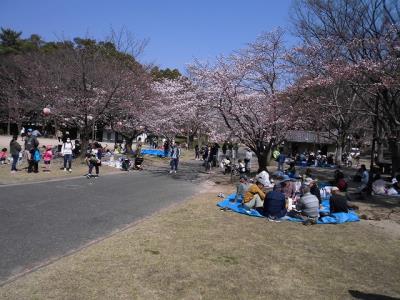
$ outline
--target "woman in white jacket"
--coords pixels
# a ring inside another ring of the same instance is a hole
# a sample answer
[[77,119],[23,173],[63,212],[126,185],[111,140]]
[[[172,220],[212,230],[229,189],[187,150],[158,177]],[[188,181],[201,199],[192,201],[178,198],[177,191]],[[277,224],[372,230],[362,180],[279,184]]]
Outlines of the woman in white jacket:
[[71,141],[70,138],[67,138],[66,142],[62,145],[61,153],[64,158],[64,171],[67,171],[67,162],[68,164],[68,171],[71,172],[72,172],[71,166],[72,164],[72,155],[74,148],[74,146]]

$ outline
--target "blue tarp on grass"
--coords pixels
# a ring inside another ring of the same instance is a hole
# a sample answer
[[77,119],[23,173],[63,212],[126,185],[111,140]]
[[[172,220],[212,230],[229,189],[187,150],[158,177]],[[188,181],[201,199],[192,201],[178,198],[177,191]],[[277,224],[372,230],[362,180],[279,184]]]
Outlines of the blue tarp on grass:
[[[233,211],[238,213],[245,214],[250,216],[259,217],[265,217],[257,211],[253,209],[248,210],[248,209],[243,207],[243,205],[239,202],[233,202],[235,198],[236,194],[229,195],[223,200],[217,203],[218,206],[222,208],[228,208]],[[356,222],[360,220],[357,214],[352,211],[347,212],[349,213],[333,213],[332,215],[323,217],[318,219],[318,224],[339,224],[349,222]],[[322,212],[329,212],[329,198],[322,201],[323,208]],[[281,220],[285,220],[295,222],[301,222],[304,220],[289,217],[285,217]]]
[[163,150],[155,149],[142,149],[141,152],[142,155],[150,155],[164,157],[164,152]]

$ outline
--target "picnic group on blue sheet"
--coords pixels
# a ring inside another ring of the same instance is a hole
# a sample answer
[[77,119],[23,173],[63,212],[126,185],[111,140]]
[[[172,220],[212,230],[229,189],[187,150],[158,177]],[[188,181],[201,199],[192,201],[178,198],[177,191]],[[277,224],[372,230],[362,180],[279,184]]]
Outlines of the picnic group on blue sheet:
[[[223,210],[230,211],[257,217],[264,217],[273,222],[288,221],[301,222],[305,225],[322,224],[338,224],[348,222],[355,222],[360,220],[356,212],[358,208],[351,200],[347,192],[347,183],[341,170],[337,169],[334,174],[334,179],[331,183],[320,182],[315,177],[311,168],[307,168],[302,176],[297,173],[293,164],[290,164],[288,170],[283,171],[281,165],[278,171],[274,173],[275,182],[266,168],[252,179],[250,181],[245,173],[241,174],[235,193],[229,195],[216,204]],[[354,177],[360,176],[360,185],[356,191],[360,195],[364,192],[370,179],[369,174],[363,164]],[[389,188],[399,189],[399,178],[393,178]],[[288,172],[295,171],[289,176]],[[382,179],[375,179],[375,183]]]

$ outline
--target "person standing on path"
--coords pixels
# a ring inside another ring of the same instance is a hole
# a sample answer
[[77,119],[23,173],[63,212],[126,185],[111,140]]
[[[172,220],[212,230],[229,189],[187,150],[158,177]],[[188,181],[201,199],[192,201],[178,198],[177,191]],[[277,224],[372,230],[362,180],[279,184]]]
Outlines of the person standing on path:
[[40,150],[38,150],[39,143],[36,137],[32,135],[32,131],[33,131],[30,127],[27,131],[27,135],[25,139],[25,144],[24,144],[26,155],[28,162],[28,173],[32,173],[32,170],[34,173],[38,173],[38,163],[39,161],[35,159],[35,152]]
[[277,158],[278,166],[278,171],[284,171],[284,164],[286,159],[286,155],[283,152],[283,148],[281,148],[279,152],[279,154]]
[[248,148],[247,147],[245,154],[244,163],[245,161],[245,169],[247,173],[250,173],[251,165],[252,153],[250,149]]
[[141,138],[139,138],[136,145],[136,148],[134,157],[137,158],[141,156],[141,151],[142,147]]
[[178,143],[174,145],[172,145],[171,150],[171,159],[170,164],[171,170],[170,168],[170,173],[176,173],[178,169],[179,159],[179,158],[181,154],[181,149],[179,144]]
[[50,167],[51,161],[53,157],[53,154],[51,145],[47,145],[44,153],[43,156],[44,163],[46,168],[45,170],[46,172],[50,172]]
[[61,143],[63,135],[61,131],[61,130],[58,129],[56,132],[56,138],[57,138],[59,143]]
[[10,142],[10,153],[12,157],[11,173],[15,173],[17,170],[17,168],[16,168],[19,158],[19,154],[22,149],[21,146],[17,141],[18,137],[17,135],[14,135],[11,141]]
[[21,137],[21,141],[24,141],[25,135],[26,137],[25,127],[22,127],[21,131],[20,132]]
[[68,170],[71,174],[72,170],[72,156],[74,148],[70,138],[67,138],[66,142],[64,142],[62,146],[61,153],[64,159],[64,171],[67,171],[67,163],[68,165]]
[[195,160],[200,160],[200,151],[199,146],[197,143],[195,146]]

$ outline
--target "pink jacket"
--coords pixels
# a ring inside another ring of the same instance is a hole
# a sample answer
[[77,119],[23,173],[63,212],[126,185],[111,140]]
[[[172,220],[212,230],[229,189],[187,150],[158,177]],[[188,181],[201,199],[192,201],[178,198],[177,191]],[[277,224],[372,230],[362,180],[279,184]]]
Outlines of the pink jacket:
[[45,161],[49,161],[51,160],[53,156],[52,151],[50,148],[48,151],[47,149],[43,155],[44,162]]
[[6,159],[7,157],[7,152],[0,151],[0,159]]

